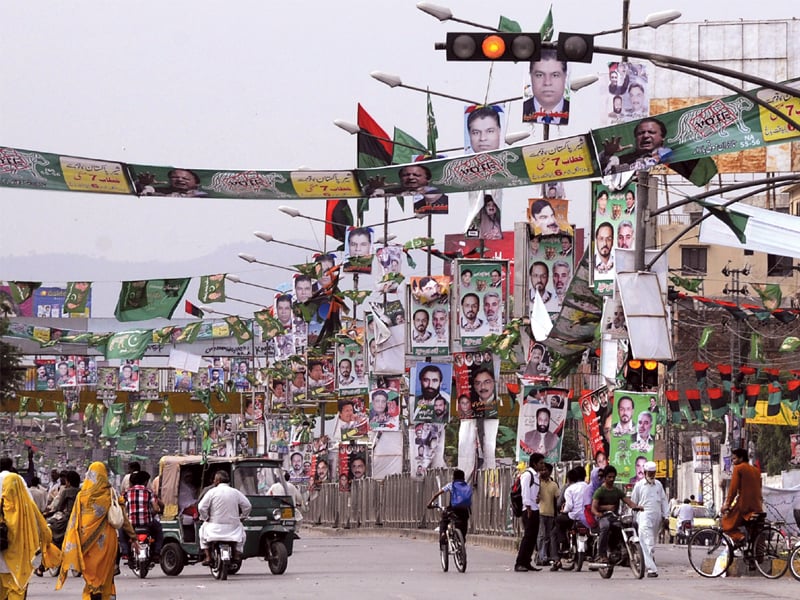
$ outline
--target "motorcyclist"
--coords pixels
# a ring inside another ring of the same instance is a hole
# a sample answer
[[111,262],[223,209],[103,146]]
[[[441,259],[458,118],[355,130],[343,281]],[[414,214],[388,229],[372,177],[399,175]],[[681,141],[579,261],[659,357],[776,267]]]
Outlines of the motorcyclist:
[[212,563],[210,548],[210,543],[216,541],[225,541],[236,542],[233,560],[241,560],[245,539],[245,533],[241,519],[249,516],[252,506],[247,497],[238,490],[229,486],[230,478],[227,472],[220,470],[215,473],[213,481],[213,487],[207,491],[198,504],[199,518],[204,521],[199,531],[200,546],[204,551],[205,557],[202,563],[205,567]]
[[[129,519],[135,529],[146,529],[148,533],[153,539],[151,560],[156,563],[160,562],[160,554],[163,543],[163,530],[161,524],[156,515],[163,510],[163,504],[147,486],[151,475],[145,471],[136,471],[130,474],[129,487],[125,494],[125,505]],[[121,554],[128,557],[129,566],[133,568],[137,562],[130,552],[130,543],[126,535],[120,535],[119,540]]]
[[635,511],[641,511],[642,507],[636,504],[627,497],[624,490],[615,486],[617,471],[613,465],[607,465],[603,472],[603,483],[594,493],[591,510],[593,515],[597,518],[599,526],[598,547],[598,562],[604,563],[608,561],[608,540],[611,525],[619,511],[619,502],[623,502]]

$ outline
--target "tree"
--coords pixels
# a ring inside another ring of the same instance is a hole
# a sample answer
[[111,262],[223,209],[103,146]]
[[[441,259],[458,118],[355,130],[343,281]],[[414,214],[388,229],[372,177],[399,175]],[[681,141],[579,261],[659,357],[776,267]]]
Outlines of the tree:
[[757,457],[761,464],[762,470],[766,471],[768,475],[777,475],[790,468],[791,451],[790,438],[790,428],[784,426],[770,425],[757,425],[756,449]]
[[[16,397],[16,392],[22,385],[24,378],[25,369],[21,366],[21,359],[20,354],[16,347],[0,339],[0,404],[4,404],[6,401]],[[0,317],[0,338],[8,332],[9,321],[7,317]]]

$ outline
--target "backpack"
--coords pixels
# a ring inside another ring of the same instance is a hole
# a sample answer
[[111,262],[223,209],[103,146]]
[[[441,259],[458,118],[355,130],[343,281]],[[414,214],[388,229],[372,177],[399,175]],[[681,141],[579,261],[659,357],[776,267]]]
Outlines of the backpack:
[[530,486],[532,486],[534,482],[534,475],[532,470],[529,468],[522,472],[524,473],[519,473],[515,478],[512,485],[509,497],[510,497],[510,504],[513,516],[516,517],[521,517],[523,513],[523,506],[521,480],[522,474],[529,471],[531,475],[531,481]]
[[470,508],[472,503],[472,486],[468,483],[461,481],[453,481],[450,493],[450,506],[454,508]]

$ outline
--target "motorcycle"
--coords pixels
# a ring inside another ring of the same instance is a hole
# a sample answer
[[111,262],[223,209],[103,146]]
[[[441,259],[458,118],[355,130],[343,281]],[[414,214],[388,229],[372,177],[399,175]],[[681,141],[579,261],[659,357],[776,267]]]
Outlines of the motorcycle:
[[607,512],[602,516],[611,518],[611,526],[609,530],[608,547],[608,559],[606,563],[593,562],[588,566],[593,570],[598,570],[602,578],[607,579],[611,577],[616,566],[629,567],[636,578],[640,579],[644,577],[645,572],[644,555],[639,541],[637,527],[632,514],[627,514],[621,517],[613,512]]
[[210,545],[211,561],[210,570],[215,579],[222,580],[226,580],[229,574],[232,574],[238,571],[241,565],[241,560],[235,559],[236,542],[230,541],[214,541],[209,543]]
[[569,533],[570,550],[574,558],[575,570],[580,572],[584,563],[588,557],[590,558],[594,556],[594,550],[596,546],[597,534],[579,521],[575,522]]
[[129,566],[136,576],[142,579],[146,578],[148,571],[156,565],[152,560],[151,555],[151,546],[154,541],[147,528],[137,528],[136,530],[138,545],[138,550],[131,549],[132,556],[129,561]]

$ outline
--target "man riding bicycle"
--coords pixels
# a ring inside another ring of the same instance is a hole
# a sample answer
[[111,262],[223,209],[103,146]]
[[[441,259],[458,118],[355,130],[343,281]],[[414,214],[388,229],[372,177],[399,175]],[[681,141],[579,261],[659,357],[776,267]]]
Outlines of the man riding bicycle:
[[452,517],[456,526],[461,532],[466,542],[467,532],[472,500],[472,487],[465,480],[465,472],[457,468],[453,472],[453,482],[446,484],[443,488],[433,495],[428,504],[432,505],[437,498],[446,492],[450,492],[450,502],[446,510],[442,511],[441,519],[439,525],[439,538],[440,548],[447,548],[446,530],[449,522]]
[[741,541],[745,536],[739,529],[753,514],[763,512],[760,471],[754,466],[749,464],[749,455],[747,450],[743,448],[737,448],[732,451],[732,457],[733,469],[726,500],[721,509],[722,516],[721,523],[723,530],[736,542]]

